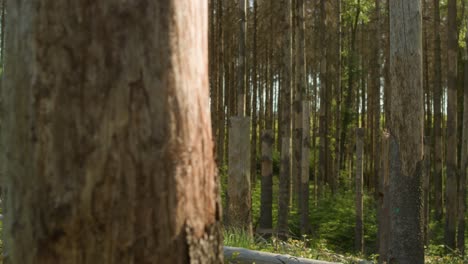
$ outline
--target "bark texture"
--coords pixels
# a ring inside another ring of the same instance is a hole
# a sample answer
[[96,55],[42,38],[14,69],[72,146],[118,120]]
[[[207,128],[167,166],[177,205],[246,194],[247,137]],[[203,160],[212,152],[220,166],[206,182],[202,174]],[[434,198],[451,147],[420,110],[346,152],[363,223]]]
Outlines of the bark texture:
[[1,139],[3,152],[2,161],[3,175],[7,175],[4,232],[6,262],[15,264],[48,263],[221,263],[223,254],[219,229],[220,211],[214,161],[209,108],[207,22],[207,1],[89,1],[31,1],[8,1],[8,29],[6,68],[2,95],[6,112]]
[[448,12],[447,35],[448,39],[447,68],[447,126],[446,135],[447,139],[446,166],[447,176],[445,192],[446,209],[445,226],[445,245],[452,250],[456,248],[457,209],[457,176],[458,172],[457,163],[457,152],[458,148],[457,139],[457,100],[457,58],[458,54],[457,29],[457,23],[456,19],[457,13],[456,0],[448,0]]
[[389,126],[390,138],[390,217],[391,233],[388,256],[388,263],[409,263],[413,264],[424,263],[424,255],[422,221],[422,180],[423,158],[423,126],[424,118],[422,72],[422,10],[421,1],[390,0],[390,80],[392,89],[390,122]]
[[229,197],[227,217],[226,221],[227,226],[241,229],[247,232],[247,234],[252,235],[250,181],[250,158],[248,154],[250,153],[250,141],[248,140],[250,135],[250,119],[247,117],[231,117],[230,128],[229,146],[231,146],[229,151],[228,184],[228,197]]
[[272,218],[273,184],[273,147],[274,137],[273,133],[271,129],[263,130],[262,141],[262,148],[261,183],[261,205],[260,212],[259,229],[270,229],[273,227]]
[[302,134],[302,144],[301,149],[302,153],[301,160],[301,166],[299,198],[300,218],[300,229],[302,235],[307,234],[311,232],[309,217],[309,189],[310,167],[310,106],[310,102],[304,100],[302,103],[303,114],[302,119],[302,125],[303,129]]
[[291,25],[292,15],[291,17],[292,7],[291,0],[282,0],[278,2],[278,6],[281,19],[281,32],[283,35],[281,38],[281,67],[282,71],[281,80],[281,116],[280,121],[281,155],[281,159],[279,179],[279,192],[278,215],[278,231],[283,238],[287,235],[288,231],[289,204],[290,196],[291,168],[291,144],[291,124],[291,103],[292,99],[291,94],[292,87],[291,82],[292,55],[291,54],[292,42]]
[[433,0],[434,16],[433,32],[434,36],[434,68],[434,84],[433,88],[434,98],[434,187],[435,217],[437,221],[442,221],[443,202],[442,201],[442,162],[443,152],[442,129],[442,114],[441,110],[442,88],[441,65],[441,49],[440,26],[440,0]]
[[364,141],[363,143],[364,133],[364,128],[357,128],[356,131],[356,174],[355,178],[356,204],[356,215],[355,238],[355,247],[357,251],[362,253],[364,249],[364,239],[363,216],[363,149]]
[[[457,247],[463,255],[465,251],[465,224],[466,202],[466,177],[468,162],[468,34],[466,34],[465,44],[464,65],[464,102],[463,123],[462,146],[460,173],[458,198],[458,218],[457,241]],[[467,16],[466,21],[468,27],[468,18]]]
[[378,263],[386,263],[388,256],[388,251],[390,232],[390,223],[389,216],[390,218],[389,205],[390,200],[389,191],[389,171],[390,167],[389,158],[389,135],[387,132],[383,132],[381,136],[381,159],[379,189],[378,231],[378,252],[379,256]]

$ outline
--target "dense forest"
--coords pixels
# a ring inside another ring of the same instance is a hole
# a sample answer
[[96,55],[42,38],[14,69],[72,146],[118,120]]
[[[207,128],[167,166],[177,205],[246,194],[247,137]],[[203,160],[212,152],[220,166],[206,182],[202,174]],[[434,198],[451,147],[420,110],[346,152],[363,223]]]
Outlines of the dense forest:
[[200,0],[120,1],[0,0],[0,52],[1,69],[0,102],[0,252],[0,263],[18,264],[211,263],[386,263],[391,264],[466,263],[466,217],[468,150],[468,0]]
[[279,1],[241,0],[237,1],[211,1],[209,30],[210,86],[212,127],[216,142],[216,155],[223,183],[224,220],[227,227],[239,228],[250,234],[302,240],[307,236],[312,244],[322,241],[335,250],[379,255],[379,260],[412,258],[408,263],[420,263],[421,256],[416,256],[424,247],[434,249],[434,245],[444,245],[449,252],[463,255],[465,251],[466,183],[466,168],[468,160],[468,82],[467,50],[468,5],[466,1],[446,0],[401,1],[383,0],[283,0]]

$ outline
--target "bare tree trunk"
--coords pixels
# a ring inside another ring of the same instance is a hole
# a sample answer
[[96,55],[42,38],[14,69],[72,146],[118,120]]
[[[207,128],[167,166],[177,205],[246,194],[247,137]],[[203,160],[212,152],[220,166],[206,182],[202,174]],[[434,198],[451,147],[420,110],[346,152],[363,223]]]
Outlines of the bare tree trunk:
[[457,59],[458,55],[457,28],[457,23],[456,19],[457,13],[456,0],[448,0],[448,32],[447,75],[447,128],[446,132],[447,142],[446,168],[447,173],[446,190],[446,207],[445,230],[445,245],[451,249],[455,249],[456,245],[457,209],[457,151],[458,147],[457,140]]
[[[466,180],[468,161],[468,94],[468,34],[466,34],[465,45],[464,72],[464,101],[463,124],[462,144],[461,161],[461,170],[459,175],[460,179],[459,178],[458,207],[458,222],[457,247],[464,256],[465,249],[465,224],[466,202]],[[467,19],[466,17],[468,27],[468,16]]]
[[244,231],[249,235],[252,235],[251,197],[250,192],[250,157],[245,153],[250,153],[250,141],[245,140],[249,138],[249,132],[250,122],[249,118],[243,117],[232,117],[230,123],[230,130],[229,145],[232,146],[229,151],[228,182],[227,186],[228,190],[229,203],[227,208],[228,212],[226,222],[229,227],[240,229]]
[[386,263],[388,256],[389,243],[390,231],[390,211],[389,203],[390,205],[389,186],[390,167],[389,160],[389,134],[383,131],[381,141],[381,158],[380,162],[381,164],[380,169],[379,194],[378,227],[378,245],[379,263]]
[[257,165],[257,149],[258,127],[258,113],[257,109],[258,95],[258,83],[257,56],[257,2],[258,1],[254,0],[254,15],[253,41],[253,50],[252,54],[253,58],[252,68],[253,72],[252,77],[253,86],[252,97],[252,109],[251,113],[252,117],[251,146],[251,173],[252,183],[254,187],[256,183]]
[[424,163],[423,186],[423,204],[424,224],[423,228],[424,232],[424,241],[425,245],[429,245],[429,240],[428,233],[429,235],[430,207],[430,196],[429,198],[430,190],[430,136],[426,136],[424,139]]
[[364,239],[363,216],[363,148],[364,128],[356,128],[356,173],[355,180],[356,202],[356,215],[355,238],[355,247],[358,252],[363,253],[364,247]]
[[328,43],[328,34],[326,31],[326,0],[320,0],[320,9],[321,17],[320,30],[322,55],[320,65],[320,93],[319,128],[319,181],[318,195],[319,200],[324,192],[324,186],[328,176],[327,168],[328,160],[328,136],[327,138],[328,130],[327,116],[328,108],[328,95],[327,97],[329,86],[327,60],[326,58],[329,51],[327,47]]
[[291,27],[291,15],[292,9],[291,0],[281,0],[278,4],[279,10],[281,14],[282,34],[282,51],[281,58],[282,76],[281,83],[282,97],[281,132],[281,160],[279,180],[279,195],[278,218],[278,232],[283,240],[288,234],[288,223],[289,211],[290,191],[291,169],[291,87],[291,70],[292,66],[291,55],[292,40]]
[[442,127],[442,116],[441,107],[442,89],[441,66],[441,50],[440,27],[440,11],[439,7],[440,5],[439,0],[434,0],[433,4],[434,6],[434,22],[433,26],[434,42],[434,87],[433,85],[434,93],[434,181],[435,219],[440,222],[442,221],[443,210],[442,193],[442,158],[443,154]]
[[372,107],[372,151],[371,149],[372,157],[372,169],[373,179],[371,179],[375,188],[375,199],[377,199],[379,174],[379,168],[380,160],[379,156],[380,152],[379,150],[380,140],[379,138],[380,134],[380,67],[381,64],[380,59],[380,40],[381,36],[380,31],[380,0],[375,0],[374,23],[374,29],[375,39],[373,39],[373,45],[372,64],[370,68],[371,79],[370,82],[372,85],[372,101],[371,99]]
[[224,15],[223,1],[218,1],[217,17],[219,29],[218,32],[219,49],[218,56],[218,98],[218,121],[217,150],[217,162],[219,166],[223,166],[225,163],[224,157],[225,143],[225,128],[226,130],[225,122],[226,118],[225,109],[227,102],[225,95],[227,92],[226,72],[225,68],[227,64],[223,62],[225,59],[225,48],[226,46],[224,28],[224,20],[223,13]]
[[246,8],[247,3],[246,0],[238,0],[239,4],[238,10],[239,14],[238,20],[239,26],[238,39],[239,47],[238,52],[237,75],[237,115],[242,117],[246,116],[246,91],[247,87],[246,68]]
[[391,113],[389,121],[390,143],[390,217],[391,233],[388,257],[389,263],[409,263],[413,264],[424,263],[424,252],[422,226],[423,217],[422,206],[423,140],[424,117],[422,71],[422,14],[421,1],[393,0],[390,3],[390,79],[392,87],[391,106]]
[[306,89],[306,73],[305,50],[305,40],[304,1],[302,0],[296,0],[295,3],[296,14],[295,25],[296,34],[295,35],[296,39],[295,44],[296,45],[295,52],[295,65],[296,63],[295,76],[296,81],[295,90],[295,94],[293,107],[294,119],[294,125],[293,134],[294,138],[293,155],[293,165],[295,168],[293,177],[294,179],[294,184],[293,193],[297,194],[296,198],[300,204],[301,196],[301,190],[302,156],[304,146],[303,141],[304,122],[303,121],[303,98],[305,97]]
[[239,35],[238,33],[239,46],[237,72],[237,116],[231,118],[230,122],[229,143],[229,155],[228,178],[228,193],[229,201],[227,209],[227,219],[226,221],[228,226],[244,230],[248,235],[252,236],[251,195],[251,177],[250,173],[251,167],[250,165],[251,161],[250,156],[251,151],[250,147],[250,118],[246,116],[246,87],[247,81],[245,67],[246,56],[245,52],[246,42],[245,36],[246,20],[246,0],[240,0],[238,9],[239,13]]
[[272,229],[272,212],[273,190],[272,192],[273,184],[273,145],[274,139],[272,129],[268,128],[263,131],[262,138],[262,161],[261,196],[261,204],[260,211],[259,230],[265,230]]
[[7,155],[2,156],[2,170],[7,176],[7,194],[4,228],[4,255],[8,264],[76,263],[222,263],[219,196],[213,149],[209,103],[208,58],[208,1],[153,1],[125,2],[105,1],[8,1],[6,69],[2,95],[6,112],[1,135],[2,148]]
[[311,230],[309,220],[309,187],[310,159],[309,161],[310,153],[310,101],[303,101],[302,104],[303,113],[302,120],[303,124],[302,125],[303,129],[302,134],[302,140],[301,171],[299,197],[300,219],[300,230],[302,235],[311,233]]

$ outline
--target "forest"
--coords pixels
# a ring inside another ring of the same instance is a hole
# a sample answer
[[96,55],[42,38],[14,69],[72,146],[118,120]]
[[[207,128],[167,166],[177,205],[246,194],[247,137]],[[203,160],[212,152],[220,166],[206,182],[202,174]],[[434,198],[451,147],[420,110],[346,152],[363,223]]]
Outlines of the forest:
[[11,264],[217,263],[282,264],[368,263],[407,264],[431,263],[468,264],[466,223],[468,148],[468,0],[200,0],[78,1],[42,0],[14,1],[0,0],[0,56],[1,68],[0,97],[0,263]]

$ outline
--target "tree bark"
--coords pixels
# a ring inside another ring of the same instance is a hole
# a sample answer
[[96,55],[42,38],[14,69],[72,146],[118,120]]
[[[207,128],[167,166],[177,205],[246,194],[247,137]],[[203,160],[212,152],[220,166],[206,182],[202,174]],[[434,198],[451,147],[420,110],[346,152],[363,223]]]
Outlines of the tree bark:
[[251,198],[250,181],[250,158],[248,154],[250,151],[250,141],[248,140],[249,136],[250,119],[247,117],[240,117],[236,116],[231,118],[230,125],[230,130],[229,145],[232,146],[229,151],[228,182],[227,186],[228,190],[229,204],[228,202],[226,225],[232,228],[241,229],[251,236],[252,234]]
[[226,64],[224,61],[226,57],[225,52],[226,46],[224,28],[224,22],[225,18],[223,16],[224,12],[224,8],[223,1],[219,1],[218,6],[217,13],[219,26],[218,35],[219,46],[218,57],[218,97],[218,116],[217,114],[218,119],[217,126],[218,124],[217,146],[217,163],[219,167],[222,167],[225,163],[224,155],[225,147],[226,114],[225,110],[227,100],[223,100],[228,91],[227,88],[227,83]]
[[252,183],[254,187],[256,183],[257,167],[257,151],[258,125],[258,113],[257,109],[258,95],[258,80],[257,76],[258,72],[257,57],[257,0],[253,0],[254,10],[254,24],[253,29],[252,58],[253,56],[252,70],[253,74],[252,75],[253,88],[252,95],[252,107],[251,114],[252,118],[251,145],[251,173]]
[[262,167],[261,190],[261,202],[260,213],[259,228],[264,230],[268,229],[272,229],[273,225],[272,220],[272,211],[273,193],[272,189],[273,187],[273,148],[274,136],[272,131],[269,127],[268,129],[264,130],[262,136]]
[[433,26],[434,42],[434,51],[433,49],[434,57],[434,82],[433,87],[434,91],[434,195],[435,219],[440,222],[442,221],[443,208],[442,195],[442,159],[443,155],[442,126],[442,114],[441,109],[442,89],[441,66],[441,49],[440,26],[440,0],[434,0],[433,4],[434,6],[434,22]]
[[[468,33],[465,36],[464,73],[464,101],[463,124],[462,144],[461,163],[461,170],[459,175],[460,179],[459,182],[458,203],[458,214],[457,247],[464,256],[465,249],[465,224],[466,202],[466,197],[467,193],[466,188],[466,183],[468,160],[468,93]],[[468,27],[468,16],[466,19]]]
[[295,3],[296,14],[295,25],[296,36],[295,45],[295,63],[296,67],[295,72],[295,92],[293,108],[294,117],[293,140],[293,158],[292,163],[294,168],[293,173],[293,185],[294,183],[293,193],[298,195],[295,196],[296,201],[300,201],[301,192],[300,191],[302,167],[302,154],[303,144],[302,140],[303,136],[303,98],[305,97],[306,85],[306,79],[305,48],[305,40],[304,35],[305,31],[304,14],[304,0],[296,0]]
[[247,3],[246,0],[238,0],[239,4],[238,10],[239,16],[238,18],[239,24],[238,41],[239,46],[238,51],[237,74],[237,115],[242,117],[246,116],[246,86],[247,82],[246,73],[246,15],[246,7]]
[[446,198],[445,237],[445,245],[451,249],[456,249],[457,205],[457,155],[457,99],[457,60],[458,56],[457,27],[457,23],[456,19],[457,13],[456,0],[448,0],[448,22],[447,26],[448,38],[447,42],[448,46],[447,61],[447,128],[446,132],[447,142],[447,156],[446,154],[447,177],[445,193]]
[[300,219],[300,226],[301,234],[304,235],[309,234],[311,231],[309,220],[309,195],[310,159],[309,160],[310,154],[310,101],[303,101],[302,104],[303,113],[302,124],[303,129],[302,134],[302,144],[301,148],[302,152],[301,159],[301,171],[299,197]]
[[356,131],[356,174],[355,178],[356,204],[356,215],[355,238],[355,248],[358,252],[363,253],[364,247],[364,239],[363,216],[363,148],[364,128],[357,128]]
[[423,127],[424,118],[422,72],[422,15],[421,1],[390,0],[390,79],[392,90],[390,124],[389,122],[390,142],[390,216],[391,233],[388,257],[389,263],[409,263],[413,264],[424,263],[424,252],[422,226],[422,191],[423,145]]
[[281,129],[280,133],[281,137],[281,159],[279,181],[279,195],[278,218],[278,231],[282,239],[287,237],[288,232],[289,204],[290,196],[291,164],[291,111],[291,70],[292,66],[291,55],[292,40],[291,27],[291,15],[292,9],[291,0],[280,0],[278,5],[281,16],[282,34],[282,49],[281,60],[282,76],[281,80],[282,102],[281,107],[282,111],[281,116]]
[[2,94],[6,114],[2,129],[2,169],[6,178],[7,193],[4,228],[4,254],[7,263],[19,264],[64,263],[221,263],[222,259],[219,200],[213,149],[209,103],[208,62],[208,1],[148,1],[128,2],[102,1],[8,1],[6,63]]
[[246,88],[247,80],[245,67],[246,55],[245,51],[246,43],[245,35],[246,23],[246,0],[239,0],[238,12],[239,26],[238,38],[239,44],[237,70],[237,116],[233,116],[230,121],[229,144],[228,189],[228,196],[229,200],[228,205],[227,218],[226,222],[228,226],[241,229],[245,232],[252,237],[251,195],[251,177],[250,173],[251,169],[251,160],[250,156],[251,152],[250,137],[250,118],[246,116]]
[[424,244],[429,246],[429,239],[428,234],[429,236],[430,213],[430,170],[430,136],[425,136],[424,139],[424,163],[423,186],[423,204],[424,224],[423,228],[424,232]]
[[390,231],[390,220],[389,222],[390,215],[389,206],[390,202],[389,189],[389,173],[390,166],[389,159],[389,134],[383,131],[381,139],[381,159],[379,189],[379,199],[378,222],[378,252],[379,256],[378,263],[386,263],[388,258],[388,254]]

